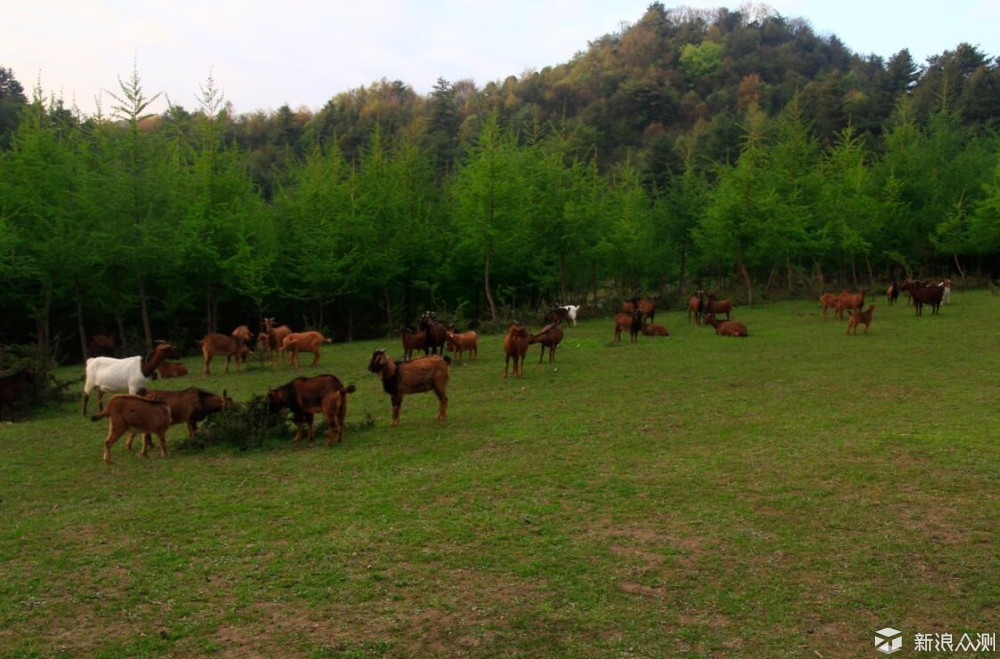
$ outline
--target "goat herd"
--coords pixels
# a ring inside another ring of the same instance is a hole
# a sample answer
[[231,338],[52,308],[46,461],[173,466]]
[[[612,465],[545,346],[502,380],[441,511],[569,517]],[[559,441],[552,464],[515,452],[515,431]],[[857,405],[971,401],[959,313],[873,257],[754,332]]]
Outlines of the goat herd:
[[[185,364],[167,361],[182,356],[175,346],[161,341],[147,358],[137,356],[120,359],[104,355],[87,358],[81,410],[86,417],[90,393],[96,389],[98,411],[91,420],[108,419],[109,427],[104,444],[103,461],[110,463],[110,447],[127,432],[126,445],[130,450],[135,434],[143,434],[141,455],[145,456],[155,434],[162,456],[166,456],[166,433],[171,425],[186,423],[189,437],[194,437],[198,422],[234,403],[224,390],[220,396],[195,387],[179,391],[149,391],[151,379],[187,375]],[[478,356],[478,337],[475,331],[457,332],[455,327],[438,320],[433,312],[425,312],[415,328],[400,327],[404,358],[397,362],[383,349],[374,350],[366,370],[378,376],[391,401],[393,427],[398,424],[403,395],[433,391],[439,400],[437,420],[445,420],[448,406],[447,387],[453,357]],[[320,412],[329,424],[326,446],[343,439],[348,394],[357,390],[354,385],[345,386],[336,376],[327,374],[297,378],[267,393],[268,408],[273,414],[288,408],[297,427],[294,442],[302,438],[304,425],[310,442],[314,440],[313,419]],[[533,335],[523,322],[512,321],[503,340],[506,379],[513,363],[513,376],[522,376],[529,345],[541,344],[540,364],[548,351],[549,363],[555,363],[555,352],[564,337],[563,322],[576,326],[579,305],[555,306],[545,317],[545,326]],[[295,333],[287,325],[276,325],[273,318],[265,318],[256,342],[257,351],[273,365],[287,355],[289,365],[299,366],[299,352],[313,353],[312,367],[319,364],[321,346],[332,341],[316,331]],[[732,319],[733,303],[700,289],[688,301],[688,321],[712,326],[719,336],[748,337],[746,325]],[[230,334],[210,333],[197,342],[203,354],[204,374],[209,377],[212,358],[226,357],[225,372],[233,361],[238,371],[250,356],[254,336],[243,324]],[[620,343],[622,332],[627,330],[633,344],[641,333],[646,336],[670,336],[665,326],[654,323],[657,299],[636,297],[625,300],[614,320],[614,343]],[[951,282],[947,279],[929,283],[913,280],[887,286],[887,304],[894,305],[901,291],[906,293],[920,316],[926,303],[935,315],[950,298]],[[857,292],[825,293],[820,297],[822,315],[832,309],[839,320],[848,314],[848,334],[856,334],[859,324],[868,332],[876,305],[864,309],[866,288]],[[13,420],[13,402],[34,378],[34,371],[28,367],[0,378],[0,409],[6,405]],[[91,350],[115,346],[110,338],[97,334],[91,342]],[[102,399],[105,391],[129,391],[112,397],[104,407]],[[420,350],[425,354],[413,359],[413,352]],[[446,345],[453,356],[443,354]]]

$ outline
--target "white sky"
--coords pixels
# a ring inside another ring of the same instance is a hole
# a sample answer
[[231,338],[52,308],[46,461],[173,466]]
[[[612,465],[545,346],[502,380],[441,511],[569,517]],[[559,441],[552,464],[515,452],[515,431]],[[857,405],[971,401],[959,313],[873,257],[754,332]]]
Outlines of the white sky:
[[[285,3],[255,0],[0,0],[0,57],[0,65],[11,70],[30,98],[37,85],[45,97],[54,96],[93,115],[99,94],[106,114],[113,102],[104,90],[120,93],[119,78],[128,80],[135,65],[147,98],[161,91],[173,102],[193,111],[210,74],[237,113],[274,110],[284,104],[318,111],[333,95],[386,78],[405,82],[421,94],[429,93],[439,76],[449,81],[470,78],[479,84],[566,62],[591,41],[638,20],[652,0],[301,0]],[[967,41],[990,57],[1000,56],[1000,0],[952,0],[944,4],[904,0],[772,0],[766,3],[784,16],[806,18],[818,34],[835,34],[854,52],[888,57],[907,47],[917,64]],[[673,6],[738,8],[743,2],[690,0]],[[167,106],[163,99],[150,110],[160,112]]]

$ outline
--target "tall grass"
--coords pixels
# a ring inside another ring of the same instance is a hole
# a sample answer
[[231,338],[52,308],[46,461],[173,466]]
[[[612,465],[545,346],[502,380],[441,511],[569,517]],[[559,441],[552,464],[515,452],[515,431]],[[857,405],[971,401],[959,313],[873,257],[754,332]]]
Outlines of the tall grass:
[[[908,648],[915,633],[1000,632],[1000,553],[997,538],[1000,504],[997,319],[1000,301],[985,292],[964,292],[936,316],[915,317],[911,307],[878,305],[870,334],[846,337],[846,323],[820,317],[818,303],[798,302],[735,310],[751,338],[727,339],[687,323],[685,312],[657,314],[673,336],[613,345],[610,318],[570,326],[554,367],[530,352],[524,379],[503,379],[501,336],[482,336],[479,360],[453,363],[448,421],[434,422],[437,400],[431,395],[405,397],[400,427],[389,429],[390,401],[364,366],[374,347],[399,348],[399,339],[326,346],[318,369],[255,366],[206,379],[192,358],[189,377],[159,384],[174,389],[194,384],[247,401],[299,373],[332,372],[360,389],[350,398],[345,442],[331,448],[291,444],[291,428],[257,449],[184,451],[145,460],[115,445],[113,466],[100,462],[105,426],[81,418],[78,403],[34,411],[30,420],[0,429],[0,654],[11,656],[95,655],[346,656],[872,656],[873,632],[888,625],[904,631]],[[176,426],[167,438],[173,449],[185,433]],[[82,367],[71,367],[59,375],[82,379]]]

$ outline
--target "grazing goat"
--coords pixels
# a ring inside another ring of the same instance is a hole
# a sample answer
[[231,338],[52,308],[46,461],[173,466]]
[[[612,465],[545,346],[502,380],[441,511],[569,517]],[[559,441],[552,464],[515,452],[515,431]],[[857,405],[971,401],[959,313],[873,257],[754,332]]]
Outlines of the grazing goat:
[[425,355],[428,354],[426,335],[426,330],[415,331],[405,325],[400,328],[403,350],[404,361],[412,358],[414,350],[423,350]]
[[444,355],[444,348],[447,338],[447,328],[443,323],[438,320],[433,312],[428,311],[423,314],[418,324],[418,329],[425,332],[425,353]]
[[836,306],[838,295],[831,293],[824,293],[819,297],[823,317],[826,317],[828,309],[832,309],[836,310]]
[[646,336],[669,336],[668,329],[661,325],[653,323],[646,324],[642,324],[641,333]]
[[503,341],[503,345],[505,354],[505,365],[504,378],[507,378],[511,360],[513,360],[514,370],[515,377],[523,376],[523,366],[525,357],[529,346],[530,336],[527,327],[522,323],[515,320],[509,327]]
[[291,327],[284,325],[275,326],[274,322],[274,317],[264,318],[262,329],[262,339],[266,348],[269,360],[272,365],[276,364],[279,356],[279,352],[285,337],[292,333]]
[[30,366],[26,366],[15,372],[0,377],[0,405],[6,405],[9,412],[9,421],[6,423],[13,423],[14,419],[14,402],[19,398],[23,396],[30,384],[34,383],[35,377],[34,369]]
[[866,288],[861,288],[858,293],[853,293],[843,292],[837,297],[836,304],[836,318],[843,320],[845,311],[850,312],[861,310],[865,302]]
[[337,376],[326,374],[309,377],[299,377],[276,389],[270,390],[267,395],[269,408],[273,414],[286,407],[291,410],[297,427],[297,431],[293,441],[297,442],[301,439],[303,423],[307,425],[309,443],[314,441],[314,414],[321,412],[328,423],[328,435],[326,446],[330,446],[335,442],[342,442],[344,433],[348,394],[356,391],[355,385],[344,386]]
[[717,335],[724,336],[739,337],[744,338],[748,336],[748,331],[745,325],[738,321],[731,320],[721,321],[715,318],[714,314],[705,314],[705,323],[712,326],[715,330]]
[[553,323],[560,324],[565,321],[569,320],[569,313],[567,309],[560,306],[556,306],[547,313],[544,318],[543,321],[547,323]]
[[692,317],[697,325],[700,325],[704,309],[705,293],[703,290],[698,290],[689,298],[688,305],[688,323],[690,324]]
[[573,326],[575,327],[577,323],[577,316],[580,305],[561,305],[563,309],[565,309],[569,318],[572,322]]
[[461,359],[467,350],[472,358],[476,358],[478,354],[478,334],[474,331],[470,331],[458,333],[449,330],[446,335],[448,347],[453,356],[456,351]]
[[932,309],[932,314],[938,314],[939,310],[944,294],[944,288],[936,285],[925,286],[917,282],[907,282],[901,289],[908,292],[914,305],[917,316],[922,316],[923,304],[929,304]]
[[397,363],[382,349],[377,349],[373,353],[367,368],[370,372],[378,374],[382,382],[383,390],[390,395],[392,408],[392,426],[398,425],[402,399],[405,394],[420,393],[434,390],[439,402],[437,419],[442,421],[446,419],[448,399],[446,389],[449,377],[451,357],[447,356],[430,355],[412,360]]
[[210,376],[210,363],[215,356],[225,356],[226,361],[224,373],[227,373],[231,360],[235,360],[237,372],[240,370],[241,356],[246,347],[234,338],[220,333],[210,333],[196,343],[202,351],[204,362],[204,372],[205,376]]
[[158,367],[167,359],[178,359],[180,355],[176,347],[166,342],[160,342],[149,357],[144,360],[140,356],[118,359],[107,357],[93,357],[86,361],[86,377],[82,397],[82,413],[85,417],[90,393],[96,387],[98,410],[101,411],[103,392],[113,390],[126,390],[133,395],[146,390]]
[[539,333],[530,337],[528,343],[531,344],[541,344],[541,348],[539,362],[541,365],[546,349],[549,349],[549,363],[555,363],[554,356],[556,349],[564,337],[564,332],[558,323],[550,323],[543,328]]
[[[106,407],[96,415],[91,417],[92,422],[104,418],[109,418],[109,431],[104,443],[103,460],[111,465],[110,448],[125,432],[147,435],[155,434],[159,441],[162,457],[166,457],[166,433],[172,423],[171,411],[169,405],[162,402],[148,400],[140,396],[119,394],[112,397]],[[144,438],[141,455],[147,456],[148,438]]]
[[[220,396],[195,387],[191,387],[185,390],[175,391],[149,391],[140,397],[147,400],[165,403],[170,408],[171,416],[171,425],[186,423],[188,431],[188,437],[193,439],[197,430],[197,423],[210,415],[232,406],[234,402],[227,394],[225,390]],[[126,443],[126,449],[131,450],[135,433],[131,431]],[[149,440],[148,434],[143,441]]]
[[90,339],[88,343],[88,357],[101,356],[113,356],[116,342],[113,336],[102,334],[95,334]]
[[615,316],[615,329],[614,342],[619,343],[621,339],[621,334],[623,330],[627,328],[629,330],[631,343],[637,343],[637,337],[641,330],[643,323],[643,312],[638,308],[634,308],[631,313],[620,313]]
[[164,362],[157,368],[157,373],[160,378],[165,379],[180,377],[188,375],[189,371],[185,364],[178,362]]
[[853,328],[853,334],[856,335],[858,325],[863,324],[865,333],[867,334],[873,317],[873,311],[876,305],[869,305],[868,309],[862,312],[863,311],[858,310],[851,314],[848,324],[847,332],[850,336]]
[[708,292],[703,295],[703,304],[702,309],[703,317],[708,314],[715,315],[725,314],[727,321],[731,319],[731,314],[734,306],[731,300],[727,299],[717,300],[714,293]]
[[290,366],[294,363],[296,368],[300,368],[299,352],[311,352],[314,356],[313,360],[310,366],[315,366],[319,364],[321,354],[320,349],[323,343],[332,343],[332,339],[324,337],[320,332],[312,331],[288,334],[284,339],[281,345],[281,352],[290,352],[289,361]]

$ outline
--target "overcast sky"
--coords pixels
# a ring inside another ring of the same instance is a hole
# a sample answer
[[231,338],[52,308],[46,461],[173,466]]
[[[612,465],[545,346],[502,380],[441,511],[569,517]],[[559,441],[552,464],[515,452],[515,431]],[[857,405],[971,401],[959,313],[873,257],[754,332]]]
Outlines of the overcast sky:
[[[238,113],[274,110],[285,104],[319,110],[333,95],[383,79],[401,80],[426,95],[439,77],[450,81],[471,78],[479,85],[567,61],[591,41],[638,20],[652,0],[393,0],[263,2],[259,0],[35,0],[5,3],[0,22],[0,66],[10,69],[30,97],[35,86],[90,115],[100,94],[105,113],[113,103],[104,89],[119,93],[118,79],[129,79],[135,65],[147,97],[162,91],[173,103],[196,110],[201,88],[211,76]],[[767,4],[787,18],[804,17],[819,34],[836,34],[852,51],[888,57],[907,47],[917,64],[967,41],[989,56],[1000,57],[1000,0],[955,0],[936,4],[897,0],[773,0]],[[692,1],[682,4],[698,8],[728,6],[736,10],[742,3]]]

